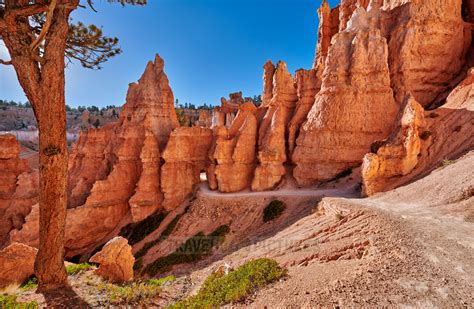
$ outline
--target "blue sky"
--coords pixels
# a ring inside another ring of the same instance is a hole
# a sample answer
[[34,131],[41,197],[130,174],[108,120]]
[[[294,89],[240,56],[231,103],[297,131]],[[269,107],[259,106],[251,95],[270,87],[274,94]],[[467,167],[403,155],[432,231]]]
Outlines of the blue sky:
[[[146,7],[112,5],[103,0],[95,0],[97,13],[89,9],[78,9],[73,15],[73,19],[102,26],[106,35],[119,37],[123,53],[104,64],[103,69],[98,71],[84,69],[77,63],[70,66],[66,71],[66,91],[67,103],[72,106],[85,105],[123,105],[129,83],[138,80],[147,62],[154,58],[155,53],[159,53],[165,60],[165,69],[175,96],[183,103],[188,102],[198,105],[205,103],[215,105],[219,104],[221,95],[226,97],[228,93],[242,90],[245,96],[259,95],[262,90],[262,66],[268,58],[273,61],[284,60],[292,73],[299,68],[311,68],[317,37],[318,20],[316,10],[322,0],[150,0]],[[0,66],[0,99],[26,100],[11,67]],[[8,57],[0,40],[0,55],[4,60]],[[331,6],[338,2],[333,0]]]

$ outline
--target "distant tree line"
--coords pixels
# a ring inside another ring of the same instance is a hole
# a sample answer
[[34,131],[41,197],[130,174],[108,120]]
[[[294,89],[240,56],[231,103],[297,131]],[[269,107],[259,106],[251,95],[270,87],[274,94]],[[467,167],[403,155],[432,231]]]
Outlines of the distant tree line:
[[18,102],[11,100],[0,100],[0,106],[4,106],[4,107],[8,106],[24,108],[31,108],[31,106],[30,102],[27,101],[23,103],[22,102]]

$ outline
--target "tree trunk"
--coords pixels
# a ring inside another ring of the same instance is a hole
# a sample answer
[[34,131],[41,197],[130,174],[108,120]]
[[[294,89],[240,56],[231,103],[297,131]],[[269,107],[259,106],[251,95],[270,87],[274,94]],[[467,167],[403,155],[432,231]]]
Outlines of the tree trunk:
[[40,192],[39,196],[40,214],[39,249],[35,263],[35,272],[38,278],[40,290],[48,290],[67,285],[67,276],[64,265],[64,232],[67,204],[67,183],[68,155],[66,135],[66,115],[63,89],[56,89],[45,90],[42,103],[46,107],[39,110],[39,153],[40,175]]

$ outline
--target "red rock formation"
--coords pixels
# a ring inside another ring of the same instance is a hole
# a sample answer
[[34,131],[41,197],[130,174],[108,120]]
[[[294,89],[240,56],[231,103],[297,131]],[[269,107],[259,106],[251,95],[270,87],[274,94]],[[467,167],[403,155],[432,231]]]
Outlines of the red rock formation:
[[420,136],[424,118],[424,108],[411,97],[408,98],[400,118],[400,124],[395,136],[394,134],[387,143],[372,153],[367,154],[364,158],[362,166],[363,192],[364,195],[370,195],[391,189],[390,184],[394,181],[390,178],[405,176],[412,172],[418,163],[418,159],[421,149],[421,140]]
[[269,105],[271,100],[273,96],[273,79],[275,72],[276,69],[273,63],[269,60],[270,61],[267,61],[263,67],[264,71],[263,80],[263,89],[262,102],[261,106],[265,107]]
[[307,70],[302,69],[295,72],[295,83],[297,86],[297,90],[298,100],[296,104],[296,108],[293,116],[288,125],[289,129],[288,140],[289,155],[291,156],[296,145],[296,140],[301,126],[306,119],[307,115],[314,103],[315,99],[315,95],[319,92],[321,85],[321,80],[317,76],[317,72],[315,69]]
[[20,158],[20,146],[13,135],[0,135],[0,247],[7,241],[9,232],[15,228],[20,229],[25,218],[31,210],[31,208],[37,201],[38,194],[37,190],[38,186],[38,175],[36,171],[31,170],[26,160]]
[[208,158],[208,152],[213,139],[212,130],[206,128],[196,127],[181,127],[174,130],[171,134],[167,147],[163,153],[163,158],[166,162],[162,167],[161,176],[161,185],[164,196],[163,207],[167,210],[171,210],[177,207],[193,190],[194,185],[200,183],[200,174],[207,169],[209,163]]
[[319,23],[318,32],[318,38],[315,57],[313,65],[313,69],[316,69],[324,64],[327,57],[328,51],[331,44],[331,40],[334,35],[338,32],[339,28],[339,6],[338,6],[331,10],[327,0],[323,0],[321,7],[318,10]]
[[259,164],[255,171],[254,178],[252,182],[252,190],[257,191],[272,189],[281,181],[282,177],[286,172],[284,164],[287,160],[287,152],[286,141],[288,124],[293,114],[298,98],[294,81],[290,73],[288,73],[285,62],[280,61],[277,66],[273,79],[273,96],[269,104],[265,115],[260,125],[258,136],[258,156]]
[[211,164],[208,169],[207,174],[209,184],[211,189],[218,189],[222,192],[235,192],[240,191],[249,187],[251,183],[256,160],[255,151],[257,139],[257,120],[255,116],[256,108],[250,101],[241,106],[234,121],[229,129],[223,126],[214,128],[215,139],[215,143],[210,152]]
[[[165,149],[171,131],[179,126],[174,109],[174,99],[165,74],[163,61],[158,55],[154,62],[149,62],[145,71],[139,82],[130,84],[127,99],[118,122],[96,130],[92,130],[81,136],[71,156],[69,188],[70,188],[70,208],[67,213],[66,236],[66,256],[69,257],[91,251],[98,245],[113,237],[123,225],[141,220],[162,207],[160,187],[160,149]],[[38,212],[36,206],[28,217],[22,229],[11,233],[11,239],[34,246],[38,246]]]
[[389,45],[389,60],[392,86],[399,102],[403,101],[405,96],[411,93],[418,102],[425,107],[431,104],[439,94],[449,89],[449,82],[461,73],[465,57],[471,38],[470,30],[463,20],[461,13],[461,0],[440,1],[436,0],[414,0],[401,7],[395,6],[408,1],[385,1],[385,7],[397,7],[392,12],[391,23],[388,28],[390,38]]
[[368,13],[362,8],[358,8],[346,30],[337,34],[333,39],[333,44],[330,48],[323,77],[321,90],[316,96],[315,103],[308,115],[308,120],[302,127],[292,159],[297,164],[293,174],[300,185],[307,185],[333,178],[344,170],[360,165],[363,157],[373,142],[388,137],[394,125],[398,107],[394,100],[390,82],[388,62],[388,49],[386,40],[382,35],[377,22],[380,18],[380,10],[372,7]]
[[97,274],[105,278],[114,282],[124,282],[133,280],[133,266],[135,262],[135,258],[132,254],[132,247],[129,245],[127,240],[122,237],[115,237],[104,245],[101,251],[91,257],[90,262],[100,264],[99,268],[96,271]]
[[38,249],[19,243],[12,243],[7,247],[0,251],[0,289],[2,289],[12,285],[19,285],[26,281],[30,277],[34,274],[34,263]]
[[341,2],[339,10],[339,31],[344,31],[346,28],[347,24],[355,10],[360,7],[366,9],[367,9],[368,5],[370,1],[368,0],[341,0]]

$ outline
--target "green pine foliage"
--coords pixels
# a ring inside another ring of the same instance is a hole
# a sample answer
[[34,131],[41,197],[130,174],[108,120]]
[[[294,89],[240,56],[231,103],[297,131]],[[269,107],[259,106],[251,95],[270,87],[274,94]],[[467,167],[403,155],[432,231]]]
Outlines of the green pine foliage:
[[286,208],[286,204],[283,202],[279,200],[275,200],[271,202],[265,207],[265,208],[263,212],[263,220],[265,223],[276,219],[283,213]]

